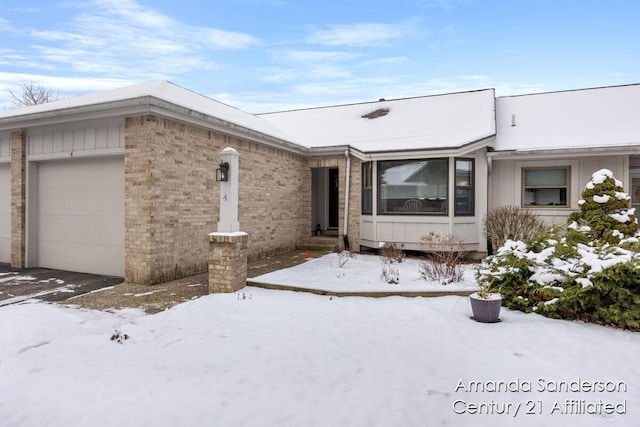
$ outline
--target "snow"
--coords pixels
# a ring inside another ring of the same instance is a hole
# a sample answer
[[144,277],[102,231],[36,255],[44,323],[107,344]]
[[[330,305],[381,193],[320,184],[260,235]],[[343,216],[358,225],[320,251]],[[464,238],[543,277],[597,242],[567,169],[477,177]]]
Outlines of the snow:
[[127,103],[134,105],[141,99],[148,97],[152,97],[222,121],[226,122],[269,136],[275,137],[286,143],[292,143],[284,132],[257,116],[217,101],[166,81],[156,80],[114,89],[63,99],[56,101],[12,110],[0,111],[0,122],[7,122],[11,119],[17,119],[40,114],[68,114],[81,111],[83,109],[91,109],[97,106],[107,106],[111,104],[121,106]]
[[[449,148],[457,148],[495,135],[494,94],[493,89],[381,101],[263,114],[258,117],[285,131],[298,143],[311,148],[330,146],[351,146],[364,153],[371,152],[416,149]],[[362,116],[380,109],[389,109],[389,114],[373,119],[363,118]]]
[[619,200],[623,200],[627,201],[632,199],[631,198],[628,194],[624,192],[620,192],[616,191],[615,193],[615,197]]
[[[500,323],[490,325],[473,322],[467,297],[407,298],[334,297],[248,287],[235,294],[216,294],[189,301],[152,316],[135,309],[104,312],[32,301],[0,308],[0,418],[4,427],[48,426],[53,427],[134,425],[139,426],[352,426],[514,426],[635,426],[640,399],[640,372],[637,368],[637,355],[640,351],[640,334],[502,309]],[[313,275],[332,285],[358,289],[427,286],[414,280],[411,259],[400,265],[400,285],[389,285],[379,282],[380,262],[360,256],[347,262],[342,269],[336,267],[337,257],[315,259],[282,272],[282,278],[308,280]],[[560,414],[562,406],[575,400],[612,405],[627,414]],[[559,386],[582,383],[616,385],[615,391],[556,391]],[[470,414],[476,404],[494,413]],[[510,390],[491,391],[498,384],[511,384]],[[481,385],[486,391],[466,389],[471,382]],[[495,412],[507,404],[509,415]],[[121,340],[112,340],[116,330]]]
[[594,202],[603,204],[608,202],[610,200],[610,196],[605,194],[606,195],[594,195],[593,198]]
[[[298,288],[317,289],[333,292],[415,292],[474,291],[478,289],[471,265],[465,265],[464,280],[460,282],[443,285],[439,283],[426,281],[420,277],[419,266],[421,260],[414,258],[407,258],[404,262],[395,264],[399,273],[399,284],[388,284],[381,280],[382,266],[381,258],[373,255],[357,255],[353,258],[349,258],[341,269],[338,254],[329,254],[319,258],[309,259],[305,263],[290,269],[280,270],[251,279],[252,282],[276,285],[293,286]],[[316,274],[320,270],[324,274]]]
[[630,208],[629,210],[620,212],[621,213],[613,213],[608,215],[611,216],[611,217],[621,223],[626,223],[631,221],[630,214]]
[[[496,98],[496,114],[497,130],[495,146],[496,151],[572,150],[582,151],[586,149],[609,147],[632,148],[637,145],[640,132],[640,123],[637,119],[637,113],[640,109],[640,84],[631,85],[502,97]],[[512,127],[512,117],[515,113],[516,124]]]
[[238,237],[247,236],[248,234],[249,233],[238,231],[234,232],[213,232],[209,233],[209,236],[228,237]]

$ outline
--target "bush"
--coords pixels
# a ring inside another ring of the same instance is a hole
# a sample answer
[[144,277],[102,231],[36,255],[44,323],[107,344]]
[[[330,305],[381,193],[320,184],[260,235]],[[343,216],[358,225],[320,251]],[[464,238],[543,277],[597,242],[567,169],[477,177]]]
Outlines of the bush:
[[464,244],[464,239],[458,236],[448,234],[444,236],[434,232],[421,237],[421,249],[428,252],[427,259],[419,264],[419,271],[422,278],[426,280],[436,281],[444,285],[455,282],[461,281],[463,277],[462,264],[465,255]]
[[479,282],[492,283],[492,291],[502,293],[504,305],[509,308],[529,312],[534,311],[547,317],[579,320],[640,331],[640,242],[634,212],[626,206],[629,197],[623,192],[610,171],[602,170],[594,173],[584,192],[580,211],[570,216],[566,232],[558,227],[548,228],[528,242],[507,240],[495,255],[485,258],[476,270],[476,278]]
[[544,225],[538,215],[529,209],[509,205],[497,207],[488,212],[482,221],[483,232],[486,238],[490,240],[495,249],[501,247],[507,240],[522,241],[526,242],[534,238],[536,234],[542,230]]
[[638,230],[637,220],[634,214],[636,210],[628,207],[630,198],[623,190],[621,182],[617,180],[609,170],[603,169],[593,174],[592,178],[585,188],[581,195],[582,199],[578,201],[581,211],[573,213],[569,218],[568,233],[568,239],[596,241],[603,243],[617,244],[622,240],[634,235]]
[[399,281],[399,270],[396,264],[403,262],[405,257],[404,252],[393,244],[385,244],[380,250],[380,254],[382,257],[382,267],[381,280],[389,284],[397,284]]
[[402,250],[398,248],[393,244],[386,244],[381,248],[379,252],[382,257],[386,260],[399,263],[404,262],[405,254]]

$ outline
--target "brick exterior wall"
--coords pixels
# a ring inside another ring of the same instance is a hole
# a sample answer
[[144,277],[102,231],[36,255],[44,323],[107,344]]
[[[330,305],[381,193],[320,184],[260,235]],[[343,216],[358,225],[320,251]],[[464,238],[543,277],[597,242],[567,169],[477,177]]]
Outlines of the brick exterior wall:
[[348,234],[351,251],[360,252],[360,226],[361,204],[361,161],[351,155],[351,168],[349,192],[350,192],[349,210],[348,229]]
[[11,265],[15,268],[24,268],[26,265],[26,133],[22,131],[15,131],[11,133],[11,248]]
[[310,236],[311,210],[311,174],[304,157],[288,152],[256,143],[230,138],[230,145],[240,153],[239,206],[239,216],[240,230],[249,233],[248,254],[249,261],[293,249],[307,242]]
[[130,283],[153,284],[206,271],[208,266],[209,243],[208,234],[215,231],[219,217],[219,186],[215,180],[215,171],[220,159],[220,151],[228,145],[240,152],[239,200],[239,219],[241,231],[249,232],[248,258],[252,259],[295,248],[301,240],[307,239],[310,220],[310,172],[303,157],[281,150],[168,119],[148,115],[127,118],[125,125],[125,281]]

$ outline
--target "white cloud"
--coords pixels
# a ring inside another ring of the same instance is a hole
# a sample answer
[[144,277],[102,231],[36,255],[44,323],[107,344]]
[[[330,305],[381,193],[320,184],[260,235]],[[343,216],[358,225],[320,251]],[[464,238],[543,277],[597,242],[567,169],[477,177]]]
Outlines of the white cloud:
[[418,33],[416,29],[410,24],[405,23],[395,24],[371,23],[358,23],[346,25],[331,25],[324,29],[315,31],[307,37],[307,42],[332,46],[344,46],[367,47],[387,45],[396,40],[404,38]]
[[360,54],[335,51],[296,50],[286,51],[276,53],[278,58],[285,61],[298,62],[305,64],[320,62],[324,63],[329,62],[341,62],[351,60],[360,57]]
[[257,39],[249,34],[208,27],[189,26],[142,5],[133,0],[97,0],[82,5],[84,9],[69,22],[58,24],[58,28],[28,29],[13,29],[6,20],[0,20],[0,30],[11,31],[35,41],[25,53],[33,68],[62,70],[121,77],[125,76],[145,79],[156,78],[160,75],[177,74],[216,67],[215,54],[221,50],[244,49],[259,43]]

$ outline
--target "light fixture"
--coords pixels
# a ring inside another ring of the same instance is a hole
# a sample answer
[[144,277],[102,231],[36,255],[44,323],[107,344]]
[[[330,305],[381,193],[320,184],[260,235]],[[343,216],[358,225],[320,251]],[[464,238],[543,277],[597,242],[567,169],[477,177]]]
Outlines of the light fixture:
[[224,182],[228,181],[229,167],[229,163],[227,162],[221,162],[216,170],[216,181],[220,182]]

